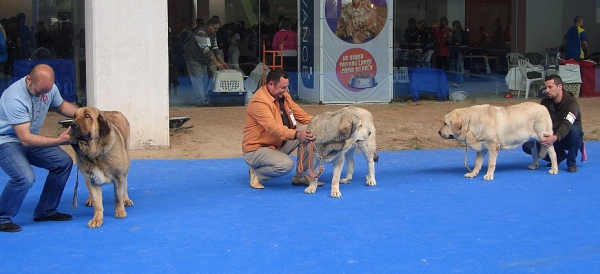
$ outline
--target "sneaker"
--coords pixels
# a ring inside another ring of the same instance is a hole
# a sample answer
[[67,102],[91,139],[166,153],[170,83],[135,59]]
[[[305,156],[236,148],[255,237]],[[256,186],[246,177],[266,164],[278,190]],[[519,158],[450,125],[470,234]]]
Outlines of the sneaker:
[[574,166],[568,166],[568,172],[572,172],[573,173],[578,171],[577,165],[572,165]]
[[17,232],[21,230],[21,227],[11,222],[10,223],[2,224],[0,224],[0,231],[3,232]]
[[257,189],[263,189],[265,188],[255,174],[253,169],[251,168],[249,168],[250,183],[250,187]]
[[208,101],[199,101],[194,104],[198,107],[206,107],[211,106],[210,102]]
[[35,217],[32,219],[36,222],[51,221],[68,221],[73,219],[71,215],[57,212],[57,213],[54,214],[49,216],[43,217]]
[[457,88],[464,86],[463,85],[455,83],[454,83],[451,85]]

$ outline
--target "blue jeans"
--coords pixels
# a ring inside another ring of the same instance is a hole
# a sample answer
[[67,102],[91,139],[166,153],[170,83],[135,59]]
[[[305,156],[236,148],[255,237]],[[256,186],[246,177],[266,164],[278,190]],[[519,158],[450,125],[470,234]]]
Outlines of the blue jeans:
[[32,186],[35,180],[35,176],[32,165],[49,171],[45,181],[44,186],[37,205],[34,211],[34,217],[46,217],[56,213],[64,189],[73,166],[72,158],[64,151],[58,147],[41,148],[35,147],[26,147],[19,143],[6,143],[0,145],[0,166],[7,175],[11,178],[7,183],[0,197],[0,224],[12,222],[11,218],[16,216],[29,190]]
[[196,96],[196,102],[210,102],[210,97],[208,93],[209,87],[209,80],[208,74],[207,65],[197,61],[193,60],[186,60],[188,71],[194,92]]
[[584,134],[581,127],[573,124],[568,134],[561,140],[553,144],[556,152],[561,151],[561,152],[568,151],[567,153],[566,160],[567,166],[576,166],[576,159],[580,148],[583,142],[583,136]]
[[[557,162],[559,163],[566,159],[567,166],[576,166],[576,159],[583,142],[583,136],[584,134],[580,126],[572,125],[572,126],[568,134],[561,140],[553,144],[557,157]],[[526,142],[522,147],[523,151],[531,155],[531,147],[534,143]],[[539,151],[541,147],[539,142],[536,142],[535,145],[537,145]],[[549,155],[543,160],[549,161]]]

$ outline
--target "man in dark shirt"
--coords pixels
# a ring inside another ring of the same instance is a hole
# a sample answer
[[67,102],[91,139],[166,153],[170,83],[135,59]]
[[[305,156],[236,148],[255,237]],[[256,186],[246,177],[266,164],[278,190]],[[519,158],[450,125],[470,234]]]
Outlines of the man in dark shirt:
[[[545,78],[545,83],[547,98],[542,99],[541,104],[547,108],[551,117],[553,126],[553,134],[544,134],[544,136],[537,145],[541,145],[547,147],[553,145],[557,155],[557,161],[560,162],[566,159],[569,172],[577,172],[576,158],[579,150],[582,150],[583,138],[582,122],[580,109],[575,97],[572,93],[563,91],[563,83],[561,77],[557,75],[550,75]],[[532,142],[528,142],[523,145],[523,149],[526,153],[531,154]]]

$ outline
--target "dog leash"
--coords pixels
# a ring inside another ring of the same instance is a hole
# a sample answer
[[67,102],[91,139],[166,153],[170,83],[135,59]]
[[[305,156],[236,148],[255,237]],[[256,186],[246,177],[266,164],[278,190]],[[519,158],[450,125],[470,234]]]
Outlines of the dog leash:
[[79,172],[77,169],[76,174],[76,182],[75,186],[74,191],[72,202],[72,208],[74,209],[78,207],[77,193],[78,187],[78,182]]
[[[310,176],[310,177],[315,178],[315,179],[320,177],[324,170],[323,159],[320,155],[318,151],[317,150],[317,154],[319,157],[320,165],[318,174],[314,174],[312,171],[311,164],[313,161],[313,151],[315,151],[314,146],[314,142],[309,140],[309,144],[308,167],[307,169]],[[303,164],[304,160],[304,152],[306,145],[306,143],[302,142],[301,149],[298,157],[300,157],[297,170],[299,171],[297,172],[303,172],[304,170]]]
[[468,146],[465,146],[466,151],[465,149],[464,165],[470,173],[471,172],[473,171],[468,167],[467,163],[468,153]]

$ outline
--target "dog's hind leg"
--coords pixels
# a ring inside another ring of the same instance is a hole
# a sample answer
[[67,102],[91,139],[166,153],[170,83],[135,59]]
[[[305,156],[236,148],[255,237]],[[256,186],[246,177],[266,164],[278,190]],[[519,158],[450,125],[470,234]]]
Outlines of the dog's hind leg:
[[[532,164],[528,166],[528,170],[529,169],[533,170],[538,168],[539,166],[539,157],[546,156],[540,154],[546,154],[544,153],[539,153],[537,146],[537,142],[533,142],[533,145],[531,149],[532,163]],[[546,149],[542,149],[545,151],[546,151]]]
[[553,144],[545,149],[551,161],[551,169],[549,170],[549,174],[554,174],[552,175],[558,174],[558,165],[556,153]]
[[338,181],[342,184],[350,184],[353,178],[354,168],[355,163],[354,162],[354,153],[355,148],[353,147],[348,150],[345,153],[343,157],[345,158],[346,167],[346,171],[345,178],[339,180],[341,181]]
[[372,137],[365,142],[367,143],[360,142],[359,147],[363,154],[368,165],[368,173],[366,177],[366,186],[376,186],[375,171],[375,164],[378,160],[378,156],[376,152],[376,145],[373,138],[375,136],[370,136]]

